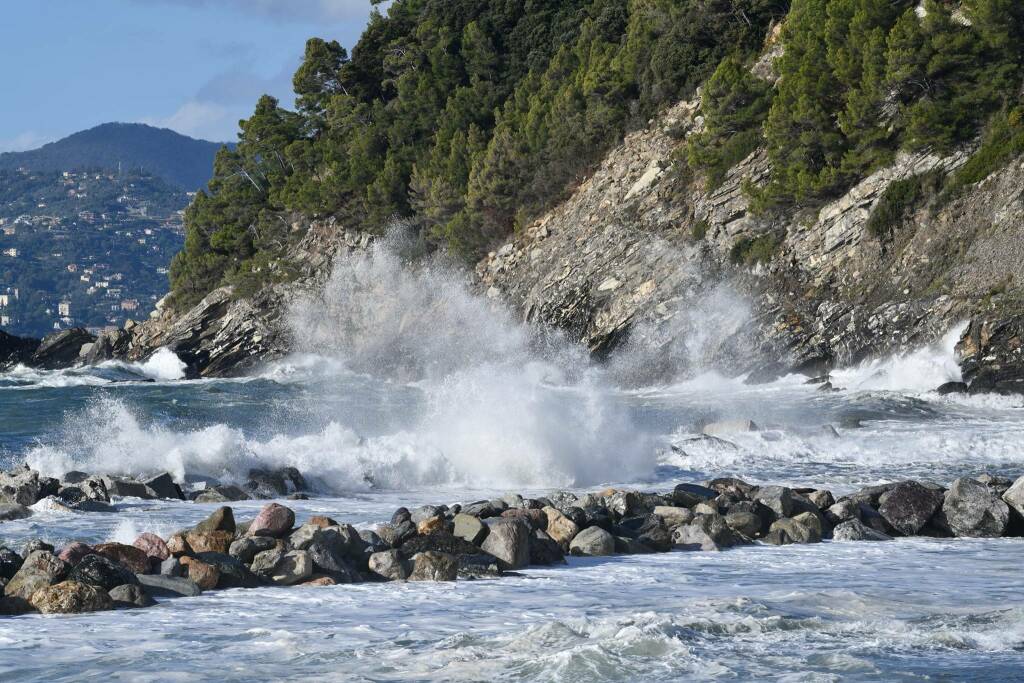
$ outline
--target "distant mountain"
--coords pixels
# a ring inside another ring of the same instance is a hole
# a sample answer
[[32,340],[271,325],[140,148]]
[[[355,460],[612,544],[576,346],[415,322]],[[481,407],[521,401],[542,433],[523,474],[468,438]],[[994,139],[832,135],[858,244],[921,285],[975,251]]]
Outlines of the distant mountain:
[[0,155],[0,170],[15,170],[19,168],[43,172],[85,169],[117,170],[119,163],[124,171],[141,169],[182,189],[190,191],[205,187],[212,175],[214,156],[223,144],[190,138],[167,129],[162,129],[142,124],[108,123],[75,134],[32,151],[4,153]]

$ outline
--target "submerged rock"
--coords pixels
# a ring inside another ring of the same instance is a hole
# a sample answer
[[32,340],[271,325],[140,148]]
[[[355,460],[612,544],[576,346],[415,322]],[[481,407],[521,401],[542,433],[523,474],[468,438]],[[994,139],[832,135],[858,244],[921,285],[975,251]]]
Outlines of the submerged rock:
[[0,503],[0,522],[9,521],[13,521],[27,518],[32,515],[32,510],[24,505],[13,503]]

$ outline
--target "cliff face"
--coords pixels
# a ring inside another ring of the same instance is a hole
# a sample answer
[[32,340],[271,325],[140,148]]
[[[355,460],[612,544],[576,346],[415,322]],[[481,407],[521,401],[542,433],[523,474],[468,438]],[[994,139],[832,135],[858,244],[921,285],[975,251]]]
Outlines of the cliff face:
[[[763,183],[770,169],[765,154],[759,150],[731,170],[722,186],[708,191],[700,179],[688,179],[678,172],[680,147],[701,125],[698,102],[683,102],[643,131],[629,136],[575,192],[572,197],[477,265],[477,273],[488,296],[506,298],[530,321],[560,327],[595,351],[605,352],[634,335],[693,334],[699,320],[680,327],[678,321],[704,310],[724,285],[737,294],[732,306],[750,306],[747,320],[715,331],[719,337],[700,362],[736,373],[755,370],[761,378],[793,369],[816,370],[920,346],[938,339],[958,324],[973,319],[972,330],[1000,328],[1001,334],[985,334],[988,354],[978,356],[977,345],[961,344],[968,377],[989,373],[987,357],[1001,359],[997,375],[1010,382],[1016,337],[1001,323],[1019,310],[1015,284],[1021,280],[1024,245],[1024,160],[1017,159],[950,202],[913,209],[890,235],[877,236],[868,230],[869,219],[892,184],[934,172],[953,172],[970,157],[971,148],[946,156],[902,154],[889,166],[860,181],[842,197],[818,209],[755,215],[742,185]],[[769,257],[753,265],[740,264],[743,245],[758,245]]]

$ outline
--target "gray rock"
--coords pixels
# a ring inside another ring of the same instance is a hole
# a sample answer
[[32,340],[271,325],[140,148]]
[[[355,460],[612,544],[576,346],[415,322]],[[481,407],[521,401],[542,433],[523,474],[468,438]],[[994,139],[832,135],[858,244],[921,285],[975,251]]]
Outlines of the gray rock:
[[234,558],[247,565],[251,564],[256,555],[262,552],[273,549],[278,546],[279,540],[268,537],[244,537],[232,542],[229,548],[229,555]]
[[75,328],[54,333],[45,337],[29,362],[30,366],[42,369],[51,370],[69,367],[79,360],[83,345],[95,343],[96,338],[86,330],[81,328]]
[[90,478],[91,475],[87,473],[79,471],[71,471],[64,474],[61,480],[63,484],[72,485],[80,483]]
[[253,588],[262,585],[261,579],[252,572],[243,563],[227,554],[216,552],[201,552],[196,555],[200,560],[216,568],[219,574],[217,589],[244,588]]
[[833,541],[881,541],[892,540],[892,537],[868,527],[857,519],[851,519],[838,524],[833,531]]
[[458,561],[454,556],[440,552],[426,551],[428,552],[417,553],[412,559],[413,566],[408,578],[411,581],[433,581],[438,582],[455,581],[458,576]]
[[834,526],[846,521],[855,519],[860,520],[860,505],[851,499],[847,498],[840,501],[829,507],[825,512],[825,516]]
[[725,518],[718,514],[697,516],[690,524],[679,527],[673,532],[673,542],[676,547],[686,550],[719,551],[744,542],[727,524]]
[[753,500],[762,504],[771,510],[777,519],[790,517],[793,512],[793,492],[789,488],[778,486],[768,486],[756,489],[752,495]]
[[350,564],[361,559],[366,546],[353,527],[344,524],[344,526],[326,527],[315,533],[306,550],[314,564],[314,571],[327,574],[335,578],[341,577],[340,583],[352,583],[360,580]]
[[417,525],[422,522],[439,516],[443,516],[444,509],[439,506],[425,505],[411,511],[410,516],[412,522]]
[[565,558],[561,546],[548,535],[545,531],[538,529],[532,532],[529,538],[529,564],[536,566],[547,566],[565,563]]
[[927,486],[915,481],[908,481],[897,484],[880,496],[878,512],[897,531],[908,536],[916,535],[942,507],[944,496],[942,489]]
[[148,500],[157,499],[158,497],[154,491],[144,484],[134,480],[122,478],[111,478],[109,477],[104,479],[107,491],[110,496],[126,497],[130,497]]
[[653,509],[653,514],[662,518],[667,526],[671,529],[691,522],[694,517],[694,512],[688,508],[673,506],[658,506]]
[[824,511],[831,507],[836,502],[831,492],[826,490],[817,490],[810,493],[806,496],[808,500],[820,510]]
[[126,584],[116,587],[109,591],[109,595],[113,602],[115,608],[144,608],[152,606],[156,603],[140,584]]
[[132,571],[120,564],[100,555],[91,554],[85,557],[69,572],[68,579],[96,587],[108,592],[119,585],[139,583]]
[[1000,537],[1005,533],[1009,520],[1009,509],[1006,503],[1001,500],[985,485],[973,479],[963,478],[954,481],[945,495],[942,511],[946,523],[955,535],[961,537]]
[[178,558],[173,556],[161,562],[159,573],[164,576],[179,577],[184,576],[185,572],[184,568]]
[[188,579],[174,576],[154,575],[135,575],[138,581],[150,596],[171,598],[180,597],[193,597],[198,596],[203,592],[196,583]]
[[10,504],[25,506],[30,506],[38,502],[41,496],[41,485],[38,473],[24,465],[5,472],[0,472],[0,502]]
[[233,485],[218,485],[202,491],[193,499],[197,503],[214,503],[233,502],[249,500],[250,496],[242,489]]
[[67,574],[68,568],[66,564],[50,552],[45,550],[35,550],[29,554],[19,569],[4,588],[4,596],[8,604],[17,610],[31,609],[30,601],[34,593],[38,590],[55,584],[64,579]]
[[822,530],[817,518],[808,513],[802,513],[796,517],[780,519],[773,523],[769,531],[781,531],[795,543],[803,544],[818,543],[822,541]]
[[488,527],[479,518],[463,513],[459,513],[454,518],[454,526],[453,535],[476,545],[480,545],[486,537],[489,531]]
[[462,555],[458,556],[458,572],[460,578],[474,579],[501,576],[503,572],[500,565],[496,559],[488,554],[484,553],[474,555]]
[[593,526],[584,529],[577,534],[570,543],[570,554],[577,556],[610,556],[615,554],[615,538],[607,531],[599,527]]
[[306,490],[307,486],[304,477],[295,467],[286,467],[276,470],[251,469],[249,473],[245,488],[251,497],[259,499],[268,499],[291,495],[297,492]]
[[1002,500],[1019,515],[1024,516],[1024,475],[1015,481],[1005,492],[1002,497]]
[[733,530],[747,538],[753,539],[760,535],[763,527],[763,523],[761,518],[753,512],[739,511],[729,511],[725,516],[726,524]]
[[50,552],[56,551],[53,545],[39,539],[30,539],[23,545],[21,554],[23,559],[27,559],[30,554],[39,550]]
[[184,496],[180,488],[173,478],[171,474],[164,472],[145,481],[145,485],[154,492],[157,497],[163,499],[174,499],[183,500]]
[[524,522],[514,519],[499,519],[492,520],[489,524],[489,532],[481,545],[483,551],[495,557],[505,570],[522,568],[528,565],[530,556],[529,551],[529,537],[530,529]]
[[285,552],[279,549],[275,549],[261,552],[254,558],[251,569],[253,573],[278,585],[293,585],[301,582],[313,576],[314,565],[313,560],[309,552],[302,550],[296,550]]
[[370,572],[386,580],[393,581],[399,581],[408,579],[411,571],[410,565],[400,554],[396,549],[387,551],[374,553],[370,556],[368,564]]
[[11,521],[28,518],[33,514],[31,509],[23,505],[12,503],[0,503],[0,522],[5,521]]
[[712,500],[718,496],[719,492],[713,489],[695,484],[685,483],[676,486],[673,491],[672,498],[675,505],[680,507],[691,508],[699,503]]

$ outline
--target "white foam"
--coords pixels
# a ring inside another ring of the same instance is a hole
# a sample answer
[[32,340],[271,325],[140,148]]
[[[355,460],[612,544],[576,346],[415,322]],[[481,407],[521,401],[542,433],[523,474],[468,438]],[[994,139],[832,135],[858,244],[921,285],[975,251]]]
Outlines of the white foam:
[[835,387],[853,390],[876,390],[910,392],[928,392],[947,382],[962,381],[962,375],[954,349],[968,326],[966,322],[947,333],[938,344],[908,353],[869,361],[854,367],[832,371],[831,380]]
[[187,366],[172,350],[162,347],[144,362],[133,367],[146,376],[159,381],[172,381],[184,379],[186,375]]

